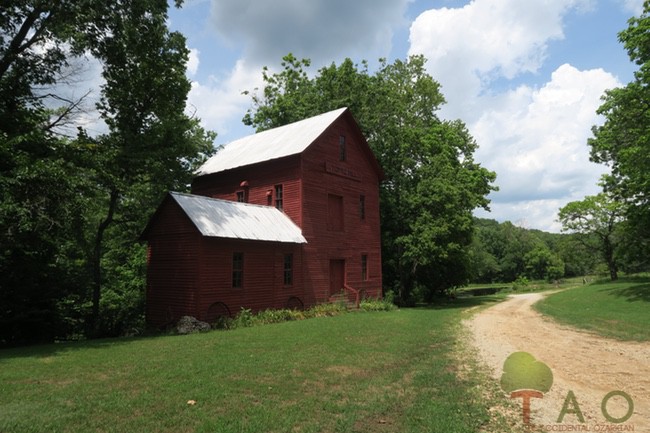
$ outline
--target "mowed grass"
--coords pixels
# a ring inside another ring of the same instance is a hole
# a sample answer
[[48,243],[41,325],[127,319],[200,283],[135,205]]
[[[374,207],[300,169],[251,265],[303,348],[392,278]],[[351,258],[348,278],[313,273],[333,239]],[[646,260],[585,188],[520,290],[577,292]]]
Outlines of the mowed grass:
[[[0,351],[0,433],[49,432],[347,432],[476,432],[490,422],[489,407],[504,404],[471,359],[460,359],[459,322],[465,310],[460,300],[453,308],[431,309],[406,309],[389,312],[358,313],[204,334],[61,344]],[[507,431],[506,424],[497,431]]]
[[604,336],[624,340],[650,341],[650,278],[624,278],[616,282],[606,281],[578,287],[557,293],[550,296],[534,306],[540,312],[550,316],[560,322],[598,333]]

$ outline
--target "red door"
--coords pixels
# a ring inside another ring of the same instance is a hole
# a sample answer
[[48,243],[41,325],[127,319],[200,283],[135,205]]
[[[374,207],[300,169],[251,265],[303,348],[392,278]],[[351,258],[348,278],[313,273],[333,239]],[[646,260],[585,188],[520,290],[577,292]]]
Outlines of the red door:
[[345,260],[330,260],[330,296],[332,295],[339,294],[343,288],[345,281]]

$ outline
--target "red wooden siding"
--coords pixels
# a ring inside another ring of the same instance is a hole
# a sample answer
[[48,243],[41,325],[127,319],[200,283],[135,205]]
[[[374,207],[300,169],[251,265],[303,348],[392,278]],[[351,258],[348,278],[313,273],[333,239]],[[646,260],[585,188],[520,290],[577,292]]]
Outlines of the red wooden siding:
[[[192,193],[227,200],[237,201],[237,191],[247,191],[248,203],[262,205],[269,205],[268,198],[270,193],[272,200],[271,205],[275,206],[275,185],[283,185],[283,211],[296,225],[301,226],[301,201],[300,156],[296,155],[269,162],[213,174],[195,179],[192,185]],[[244,187],[240,186],[244,181],[248,185]]]
[[198,302],[195,289],[197,280],[199,254],[198,256],[197,246],[201,239],[200,234],[181,210],[173,201],[167,199],[157,216],[157,223],[152,226],[149,234],[146,307],[147,322],[160,326],[171,323],[184,315],[194,315]]
[[[315,303],[327,301],[330,293],[330,260],[343,260],[345,264],[345,283],[355,289],[363,291],[366,295],[375,297],[381,295],[381,255],[379,209],[379,175],[364,149],[365,143],[356,126],[350,123],[346,116],[342,116],[313,144],[302,155],[302,187],[303,205],[302,224],[303,234],[308,242],[304,247],[305,283],[312,291]],[[330,221],[340,212],[337,204],[332,202],[332,197],[342,197],[342,230]],[[345,161],[340,161],[340,135],[345,137]],[[362,254],[367,256],[367,280],[362,280]],[[359,203],[361,194],[364,196],[365,214],[361,219]]]
[[327,195],[327,229],[331,231],[335,231],[339,232],[344,230],[344,214],[343,197],[339,195],[331,194],[331,193]]
[[[302,263],[302,247],[298,244],[237,240],[203,237],[173,200],[168,199],[163,203],[148,233],[149,238],[146,317],[149,323],[160,327],[174,322],[184,315],[190,315],[203,320],[215,320],[209,314],[211,305],[219,304],[218,312],[223,313],[224,307],[234,316],[243,308],[249,308],[254,311],[270,308],[296,307],[306,303],[301,271]],[[234,252],[242,252],[244,259],[243,287],[232,288],[232,257]],[[284,254],[293,254],[294,272],[292,285],[284,285]]]
[[[204,238],[201,245],[202,251],[200,270],[198,318],[202,320],[213,320],[208,315],[209,307],[216,303],[226,305],[232,315],[237,314],[242,307],[257,311],[272,308],[286,308],[291,298],[298,298],[303,305],[305,301],[304,290],[300,273],[295,271],[292,285],[284,286],[284,254],[293,253],[294,266],[297,270],[302,264],[301,245],[211,238]],[[234,252],[242,252],[244,261],[243,284],[240,288],[232,288],[232,256]]]

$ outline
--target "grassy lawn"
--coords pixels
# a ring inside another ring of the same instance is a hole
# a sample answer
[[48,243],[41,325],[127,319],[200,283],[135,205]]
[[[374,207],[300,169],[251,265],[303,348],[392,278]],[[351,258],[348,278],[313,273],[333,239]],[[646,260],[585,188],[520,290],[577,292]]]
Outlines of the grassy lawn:
[[60,344],[0,351],[0,433],[59,432],[358,432],[478,432],[482,426],[501,432],[508,431],[507,420],[490,420],[489,408],[507,403],[467,355],[460,337],[459,322],[467,307],[481,304],[481,299],[456,301],[451,308],[429,309],[404,309],[390,312],[354,313],[339,316],[201,334]]
[[554,294],[535,305],[536,309],[542,313],[550,316],[562,323],[593,331],[604,336],[625,340],[650,341],[650,278],[624,278],[616,282],[600,282],[578,287]]

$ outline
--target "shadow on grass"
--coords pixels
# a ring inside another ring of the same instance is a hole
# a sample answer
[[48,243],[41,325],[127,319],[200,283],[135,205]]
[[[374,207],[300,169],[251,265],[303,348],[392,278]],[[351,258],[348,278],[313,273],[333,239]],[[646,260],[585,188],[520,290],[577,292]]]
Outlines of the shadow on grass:
[[645,284],[636,284],[623,287],[604,288],[600,290],[607,292],[612,295],[616,297],[620,297],[624,298],[629,302],[650,302],[650,282]]
[[[131,337],[123,337],[64,342],[48,344],[0,349],[0,364],[3,359],[16,358],[45,358],[79,350],[106,349],[131,344],[158,339],[162,337],[171,337],[185,338],[188,336],[165,333],[160,333]],[[417,308],[437,310],[454,309],[465,309],[480,306],[496,304],[504,299],[504,295],[488,295],[484,296],[463,296],[455,299],[445,298],[440,298],[429,304],[417,305],[413,307],[400,307],[403,308]],[[212,332],[225,332],[218,330],[213,330]]]
[[3,359],[16,358],[45,358],[66,353],[80,350],[113,348],[119,346],[125,345],[172,336],[172,334],[159,333],[154,335],[153,333],[139,336],[127,337],[101,338],[97,339],[73,341],[64,341],[55,343],[21,346],[5,348],[0,349],[0,364]]

